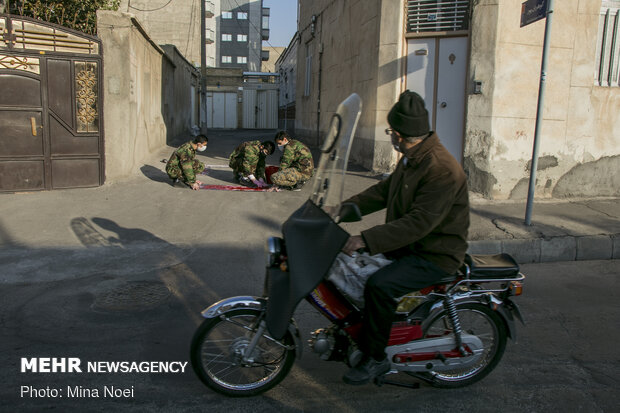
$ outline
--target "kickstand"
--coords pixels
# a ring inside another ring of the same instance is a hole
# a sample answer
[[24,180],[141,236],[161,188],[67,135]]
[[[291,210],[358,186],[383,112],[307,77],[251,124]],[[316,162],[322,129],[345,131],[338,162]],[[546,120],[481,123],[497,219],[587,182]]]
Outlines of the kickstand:
[[386,375],[382,375],[375,378],[374,383],[379,387],[385,384],[408,388],[412,389],[416,389],[420,388],[420,383],[404,383],[390,380],[386,379]]

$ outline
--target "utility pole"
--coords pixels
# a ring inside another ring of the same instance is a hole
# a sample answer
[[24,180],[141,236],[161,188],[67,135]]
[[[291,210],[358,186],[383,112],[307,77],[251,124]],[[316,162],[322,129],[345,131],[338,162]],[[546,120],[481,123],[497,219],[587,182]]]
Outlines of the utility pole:
[[202,133],[206,134],[206,125],[205,127],[206,119],[202,118],[206,111],[206,46],[206,5],[205,0],[199,0],[201,4],[200,7],[200,17],[201,21],[200,28],[201,32],[200,39],[200,49],[201,61],[200,74],[201,72],[200,81],[200,107],[199,120],[201,132]]
[[[538,102],[533,150],[527,202],[525,217],[525,225],[530,226],[531,222],[533,204],[535,188],[538,159],[538,150],[543,119],[544,99],[547,71],[547,64],[549,49],[553,11],[553,0],[546,0],[546,9],[544,15],[546,17],[543,50],[539,88]],[[529,0],[524,3],[524,11],[527,3],[531,3],[535,6],[539,6],[545,4],[545,0]],[[533,21],[540,19],[540,15]],[[530,22],[526,22],[522,27]]]

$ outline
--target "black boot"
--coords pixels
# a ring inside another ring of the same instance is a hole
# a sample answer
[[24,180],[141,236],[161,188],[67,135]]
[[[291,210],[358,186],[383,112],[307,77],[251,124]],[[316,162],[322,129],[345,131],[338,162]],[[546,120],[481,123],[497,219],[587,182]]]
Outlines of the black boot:
[[391,368],[391,364],[387,358],[380,361],[378,361],[371,357],[366,357],[361,360],[359,364],[348,371],[343,377],[343,381],[348,384],[355,385],[360,385],[365,384],[373,380],[377,377],[389,372]]

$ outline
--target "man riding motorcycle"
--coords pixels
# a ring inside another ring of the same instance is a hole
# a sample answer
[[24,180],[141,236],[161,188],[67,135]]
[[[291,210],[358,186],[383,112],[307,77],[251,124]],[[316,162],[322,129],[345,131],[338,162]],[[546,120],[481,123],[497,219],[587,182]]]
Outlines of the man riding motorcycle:
[[383,253],[394,261],[371,276],[366,285],[364,293],[365,301],[362,341],[360,346],[364,356],[358,365],[349,370],[342,379],[347,383],[356,385],[366,383],[390,370],[390,363],[384,350],[387,345],[397,304],[396,298],[431,285],[447,275],[453,274],[463,262],[467,248],[467,233],[469,225],[469,211],[468,192],[465,174],[461,166],[440,142],[438,136],[430,130],[427,111],[423,100],[417,93],[406,90],[387,115],[390,128],[385,131],[390,135],[394,146],[403,156],[396,169],[388,178],[346,201],[358,205],[363,216],[387,207],[386,223],[371,228],[349,238],[342,251],[350,255],[360,249],[368,249],[371,255]]

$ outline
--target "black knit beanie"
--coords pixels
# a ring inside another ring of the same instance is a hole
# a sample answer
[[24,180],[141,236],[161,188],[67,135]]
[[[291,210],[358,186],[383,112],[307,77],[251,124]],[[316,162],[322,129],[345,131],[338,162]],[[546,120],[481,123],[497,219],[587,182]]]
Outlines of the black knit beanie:
[[387,120],[391,127],[405,137],[418,137],[429,133],[430,129],[427,110],[425,108],[424,100],[417,93],[407,90],[400,95],[399,100],[392,108],[388,114]]

